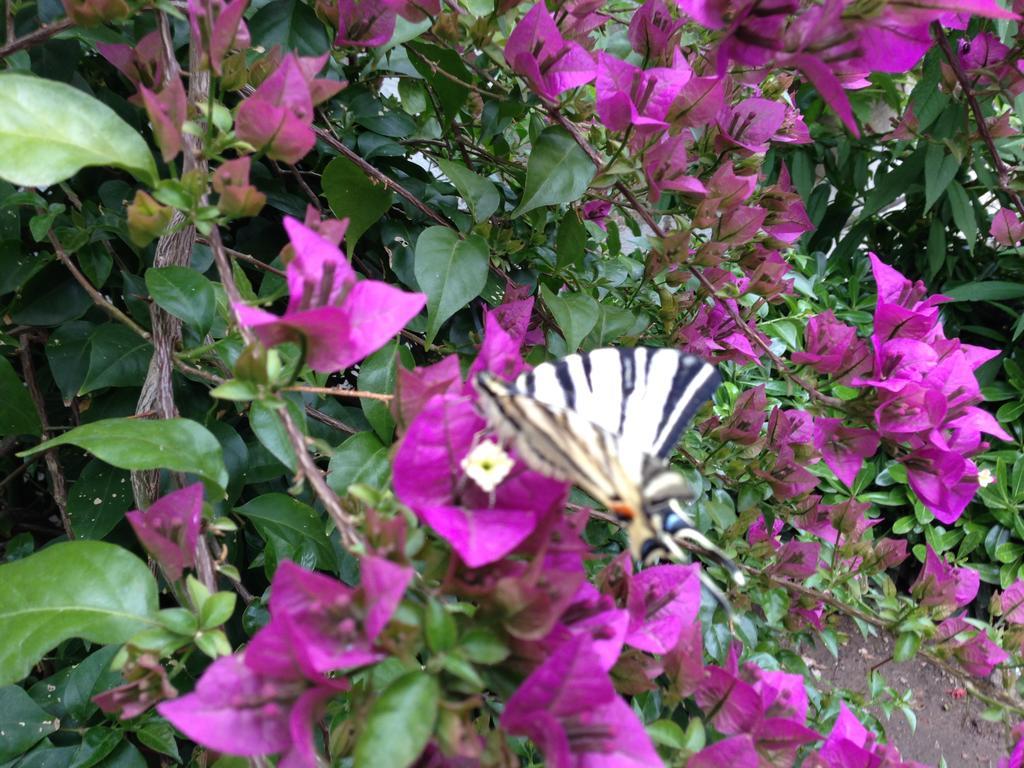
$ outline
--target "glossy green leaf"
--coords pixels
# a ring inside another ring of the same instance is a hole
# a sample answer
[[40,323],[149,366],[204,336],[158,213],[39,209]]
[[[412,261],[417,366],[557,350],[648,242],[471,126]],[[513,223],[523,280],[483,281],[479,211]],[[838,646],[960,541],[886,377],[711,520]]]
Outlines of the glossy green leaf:
[[486,283],[489,261],[489,252],[486,240],[477,235],[471,235],[465,239],[460,239],[457,233],[447,228],[438,226],[428,228],[420,234],[415,251],[415,276],[420,288],[428,295],[426,342],[432,343],[441,325],[456,312],[481,293]]
[[96,540],[104,538],[123,519],[124,513],[135,506],[129,472],[111,466],[99,460],[92,460],[86,466],[68,492],[67,511],[76,537]]
[[494,183],[474,172],[457,162],[438,158],[436,162],[443,172],[457,189],[470,208],[475,221],[479,223],[488,219],[498,208],[500,204],[500,195]]
[[72,321],[62,325],[51,334],[46,345],[46,355],[50,370],[63,398],[68,401],[77,394],[88,372],[90,355],[89,339],[95,327],[92,323],[81,321]]
[[85,378],[77,394],[83,395],[105,387],[130,387],[141,386],[146,376],[152,355],[153,348],[150,342],[119,323],[106,323],[95,328],[89,338],[89,364]]
[[147,270],[145,276],[146,285],[154,301],[167,312],[195,328],[200,335],[205,334],[212,325],[216,308],[216,298],[214,289],[211,282],[190,267],[169,266]]
[[[393,393],[396,379],[399,344],[395,340],[373,354],[361,363],[357,383],[358,388],[363,391],[385,394]],[[382,441],[391,443],[394,432],[395,422],[387,403],[365,397],[360,402],[364,415],[374,431]]]
[[27,456],[61,445],[74,445],[93,454],[97,458],[116,467],[133,470],[164,469],[195,474],[214,483],[223,489],[228,479],[219,443],[208,430],[197,422],[181,418],[158,420],[121,418],[102,420],[82,425],[18,455]]
[[22,689],[12,684],[0,688],[0,735],[0,762],[6,762],[22,754],[48,735],[58,730],[61,723],[45,711]]
[[590,333],[597,323],[600,311],[598,303],[590,296],[580,293],[555,295],[547,287],[541,285],[541,295],[545,304],[551,312],[559,326],[565,339],[567,349],[571,352],[575,352],[584,338]]
[[326,52],[330,47],[330,39],[324,26],[317,17],[312,7],[298,0],[277,0],[262,6],[248,23],[251,37],[254,43],[263,46],[267,51],[279,44],[284,50],[293,51],[302,56],[318,56]]
[[2,73],[0,79],[0,176],[16,185],[42,187],[51,186],[67,179],[85,166],[113,166],[130,172],[141,182],[150,185],[156,184],[157,172],[153,156],[144,139],[108,106],[82,91],[65,83],[15,73]]
[[944,193],[960,167],[960,161],[950,153],[948,148],[944,144],[935,143],[928,145],[925,157],[925,187],[926,199],[924,212],[928,211],[939,197]]
[[391,467],[388,458],[388,449],[373,432],[362,432],[347,439],[334,453],[331,459],[327,479],[328,485],[340,495],[346,495],[349,485],[361,483],[376,487],[384,487]]
[[311,564],[324,568],[333,568],[335,559],[328,539],[324,531],[324,521],[313,508],[285,494],[273,493],[259,496],[234,511],[250,520],[265,540],[274,544],[279,555],[300,562],[312,558],[315,562]]
[[954,301],[960,302],[969,301],[998,301],[1016,299],[1024,297],[1024,283],[1004,281],[983,281],[965,284],[949,289],[944,289],[940,292]]
[[393,681],[373,704],[356,743],[354,755],[354,768],[406,768],[413,763],[427,745],[434,728],[440,700],[440,687],[436,678],[423,671],[412,671]]
[[153,624],[158,605],[156,580],[144,562],[123,548],[102,542],[75,541],[55,544],[24,559],[0,566],[0,623],[4,628],[4,641],[0,646],[0,683],[9,683],[23,678],[43,655],[63,641],[75,637],[102,644],[122,643],[135,633]]
[[0,355],[0,436],[32,435],[38,437],[41,433],[41,425],[37,412],[26,387],[8,359]]
[[574,210],[569,210],[562,219],[557,230],[556,241],[557,265],[562,268],[582,268],[588,233],[578,213]]
[[[297,470],[298,462],[295,452],[279,413],[279,408],[262,401],[257,401],[252,404],[250,412],[250,425],[259,440],[275,458],[293,472]],[[293,404],[290,408],[293,418],[297,414]],[[298,424],[302,423],[300,410]]]
[[513,218],[539,207],[573,202],[583,196],[595,174],[595,165],[567,131],[557,126],[552,126],[543,131],[534,143],[528,162],[525,188],[519,205],[513,213]]
[[362,234],[381,218],[391,206],[393,201],[393,193],[385,186],[371,181],[363,170],[346,157],[336,157],[324,169],[322,180],[322,188],[334,215],[340,219],[348,218],[349,222],[345,242],[347,250],[351,253]]
[[955,225],[960,231],[966,243],[969,252],[973,253],[977,237],[977,222],[971,199],[965,189],[958,183],[954,181],[949,184],[947,194]]

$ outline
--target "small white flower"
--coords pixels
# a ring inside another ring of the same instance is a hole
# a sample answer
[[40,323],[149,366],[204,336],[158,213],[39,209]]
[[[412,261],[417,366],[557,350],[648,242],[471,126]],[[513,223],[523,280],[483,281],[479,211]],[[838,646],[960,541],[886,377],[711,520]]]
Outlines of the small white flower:
[[981,488],[985,488],[994,482],[996,478],[988,468],[983,468],[978,473],[977,480],[978,484]]
[[508,475],[514,465],[514,461],[502,447],[497,443],[488,440],[480,443],[462,460],[461,466],[465,473],[470,478],[486,493],[492,493]]

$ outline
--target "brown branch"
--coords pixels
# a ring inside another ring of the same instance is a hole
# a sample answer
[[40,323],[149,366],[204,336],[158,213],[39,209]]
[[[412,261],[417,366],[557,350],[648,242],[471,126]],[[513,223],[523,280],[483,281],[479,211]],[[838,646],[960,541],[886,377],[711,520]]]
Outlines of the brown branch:
[[346,146],[329,131],[314,126],[317,137],[337,151],[361,169],[365,174],[401,196],[430,219],[439,225],[452,229],[457,229],[454,224],[442,215],[429,207],[413,194]]
[[[35,407],[42,429],[41,441],[47,441],[52,435],[45,407],[45,401],[37,383],[31,358],[30,339],[29,335],[23,335],[20,340],[19,354],[22,368],[22,374],[29,394]],[[67,512],[67,496],[66,483],[61,465],[57,453],[57,449],[53,448],[43,454],[52,486],[52,495],[57,506],[63,529],[69,539],[76,539]]]
[[[806,391],[813,398],[826,405],[839,408],[843,403],[839,399],[823,394],[813,385],[791,370],[787,364],[775,353],[764,339],[742,319],[736,309],[727,302],[719,302],[722,307],[741,331],[766,354],[783,376]],[[570,134],[598,169],[603,167],[603,160],[579,132],[576,126],[563,115],[557,108],[552,106],[548,110],[549,115]],[[622,180],[615,182],[615,188],[626,198],[630,205],[658,238],[662,239],[666,238],[666,233],[651,213],[639,201],[635,195]],[[694,264],[687,267],[694,275],[713,300],[717,299],[713,285]]]
[[298,461],[301,475],[309,482],[314,492],[323,504],[338,530],[344,545],[350,551],[361,544],[361,540],[355,528],[355,521],[344,511],[336,494],[327,484],[323,473],[308,452],[304,435],[292,418],[287,408],[282,408],[278,411]]
[[501,101],[510,101],[511,98],[509,94],[502,92],[486,90],[465,81],[453,74],[448,72],[434,62],[428,59],[420,53],[406,44],[405,48],[407,52],[430,68],[432,72],[461,86],[484,97],[490,98]]
[[285,391],[290,391],[355,398],[377,400],[383,402],[389,402],[393,399],[393,395],[370,392],[339,387],[322,387],[303,385],[294,385],[284,388]]
[[334,418],[308,404],[305,408],[306,413],[312,418],[326,425],[338,430],[351,434],[355,434],[357,430],[351,426],[339,420]]
[[114,305],[101,294],[78,268],[67,254],[55,233],[51,229],[48,233],[48,238],[58,258],[71,273],[73,277],[86,292],[97,306],[102,309],[114,319],[128,327],[142,338],[149,341],[151,335],[131,318]]
[[[9,41],[0,47],[0,59],[7,57],[22,50],[43,42],[75,25],[70,19],[66,18],[52,24],[41,27],[26,35]],[[8,32],[12,31],[8,26]]]
[[960,59],[953,50],[942,25],[937,21],[932,23],[931,30],[934,37],[956,77],[974,115],[979,134],[987,148],[990,155],[998,177],[1000,189],[1008,195],[1020,215],[1024,218],[1024,204],[1018,192],[1009,186],[1009,170],[999,153],[983,114],[980,104]]

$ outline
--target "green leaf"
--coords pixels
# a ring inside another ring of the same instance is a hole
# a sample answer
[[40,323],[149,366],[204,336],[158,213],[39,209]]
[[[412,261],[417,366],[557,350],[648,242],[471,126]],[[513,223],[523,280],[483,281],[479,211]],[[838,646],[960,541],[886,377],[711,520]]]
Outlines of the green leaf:
[[219,443],[206,428],[194,421],[180,418],[161,420],[121,418],[102,420],[82,425],[17,455],[24,457],[61,445],[74,445],[89,452],[102,461],[122,469],[139,470],[164,468],[175,471],[195,474],[214,483],[222,489],[226,486],[228,479]]
[[125,512],[133,508],[134,500],[129,473],[97,460],[92,460],[85,467],[68,493],[67,511],[75,535],[80,538],[96,540],[104,538],[123,518]]
[[319,20],[311,7],[297,0],[279,0],[266,4],[256,13],[248,23],[251,36],[254,43],[268,50],[279,44],[285,51],[294,51],[301,56],[318,56],[326,52],[330,47],[330,40],[324,26]]
[[412,671],[393,681],[374,703],[356,744],[354,754],[354,768],[407,768],[419,757],[429,740],[434,728],[440,699],[440,687],[436,678],[422,671]]
[[572,202],[580,198],[586,191],[595,174],[595,165],[567,131],[557,126],[552,126],[543,131],[534,143],[528,162],[525,188],[518,207],[512,214],[513,218],[539,207]]
[[904,662],[913,658],[916,654],[921,644],[921,636],[914,632],[903,632],[897,638],[893,652],[893,660],[896,662]]
[[83,321],[73,321],[61,325],[49,338],[46,345],[46,355],[50,370],[64,400],[68,402],[77,394],[88,372],[90,352],[89,339],[95,326],[91,323]]
[[687,743],[686,734],[678,724],[671,720],[665,719],[661,719],[646,726],[646,730],[652,741],[656,744],[678,750],[685,748]]
[[[358,388],[362,391],[386,394],[391,394],[394,389],[397,372],[397,363],[400,346],[396,340],[377,351],[361,363],[357,382]],[[365,398],[360,401],[363,412],[370,425],[383,442],[392,443],[395,425],[394,419],[387,404],[375,399]]]
[[[451,49],[427,44],[418,41],[409,46],[416,55],[410,57],[411,64],[425,79],[436,96],[444,116],[449,122],[455,119],[470,93],[469,89],[460,83],[470,83],[474,79],[457,52]],[[420,56],[432,62],[434,66],[422,60]],[[434,72],[435,66],[441,72]],[[451,76],[446,78],[442,72]]]
[[455,643],[457,634],[457,627],[454,619],[441,601],[429,598],[424,609],[424,634],[429,649],[437,654],[449,651]]
[[13,685],[8,685],[0,689],[0,734],[4,734],[0,741],[0,762],[6,762],[26,752],[39,741],[60,728],[60,722],[45,711],[21,688]]
[[41,433],[41,425],[37,412],[27,389],[9,361],[0,355],[0,436],[32,435],[38,437]]
[[540,292],[545,304],[551,312],[563,333],[569,352],[575,352],[582,341],[596,325],[599,318],[599,306],[595,299],[583,293],[554,295],[546,286],[540,285]]
[[486,221],[498,208],[500,204],[500,198],[497,188],[492,182],[467,168],[459,163],[439,158],[435,160],[443,172],[457,189],[470,208],[476,222]]
[[89,340],[89,367],[78,394],[82,395],[106,387],[130,387],[141,386],[146,376],[153,351],[150,342],[118,323],[108,323],[94,328]]
[[335,566],[335,558],[330,543],[324,531],[324,521],[314,509],[284,494],[274,493],[260,496],[234,511],[249,519],[267,542],[273,543],[280,560],[287,557],[301,563],[313,559],[309,565],[329,569]]
[[507,645],[491,630],[485,627],[475,627],[468,630],[459,642],[459,647],[463,656],[473,663],[488,665],[496,664],[505,660],[509,655],[510,651]]
[[170,757],[177,762],[181,762],[173,729],[170,724],[161,719],[154,719],[147,722],[135,730],[136,737],[140,743],[150,749]]
[[1024,297],[1024,283],[1004,281],[982,281],[969,283],[949,289],[944,289],[940,292],[954,301],[960,302],[967,301],[999,301]]
[[961,232],[966,242],[969,252],[973,253],[974,248],[977,238],[977,223],[973,206],[969,195],[960,184],[954,181],[949,184],[947,195],[955,225]]
[[216,295],[213,287],[209,280],[191,268],[178,266],[148,269],[145,274],[145,282],[151,296],[158,305],[170,314],[195,328],[201,336],[208,332],[213,323],[216,307]]
[[328,164],[324,170],[322,178],[322,188],[332,211],[339,219],[348,218],[349,224],[346,235],[346,248],[351,253],[362,234],[381,218],[392,205],[393,194],[386,186],[372,182],[362,170],[346,157],[337,157]]
[[569,210],[562,219],[557,230],[556,241],[557,266],[561,268],[582,268],[588,233],[576,210]]
[[47,652],[65,640],[75,637],[102,644],[122,643],[134,634],[152,624],[158,607],[156,581],[144,562],[123,548],[102,542],[74,541],[55,544],[24,559],[0,566],[0,623],[4,628],[4,641],[0,646],[0,683],[6,684],[24,678]]
[[934,277],[945,264],[947,245],[945,226],[939,218],[935,216],[930,223],[927,245],[927,253],[930,276]]
[[857,223],[863,222],[905,193],[912,183],[920,177],[925,155],[923,146],[896,168],[875,177],[873,188],[867,193],[864,208],[857,219]]
[[157,182],[157,169],[151,152],[144,139],[109,107],[80,90],[64,83],[20,74],[2,73],[0,80],[0,177],[20,186],[47,187],[68,179],[85,166],[114,166],[128,171],[140,181],[151,186]]
[[934,203],[946,190],[960,168],[960,161],[952,155],[944,144],[938,143],[928,144],[925,157],[925,186],[926,200],[924,212],[928,211]]
[[489,261],[489,249],[486,241],[478,235],[471,235],[464,240],[460,239],[457,233],[445,227],[437,226],[428,228],[421,233],[416,243],[414,271],[419,287],[428,295],[426,343],[432,343],[441,325],[470,301],[480,295],[486,283]]
[[379,488],[386,484],[390,466],[387,455],[388,449],[373,432],[362,432],[350,437],[334,452],[329,465],[327,483],[338,495],[347,495],[349,485],[360,483]]
[[[274,407],[263,401],[252,402],[250,413],[250,425],[262,445],[279,461],[293,473],[298,469],[298,461],[293,447],[279,413],[279,407]],[[289,407],[293,418],[298,417],[297,424],[303,423],[303,415],[290,401],[286,401],[290,405],[281,407]]]

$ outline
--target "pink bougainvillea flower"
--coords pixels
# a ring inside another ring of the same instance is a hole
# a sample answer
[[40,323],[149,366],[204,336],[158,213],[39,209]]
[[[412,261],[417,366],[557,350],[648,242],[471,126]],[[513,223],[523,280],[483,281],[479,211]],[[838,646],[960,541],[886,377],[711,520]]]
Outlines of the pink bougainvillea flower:
[[219,196],[217,203],[218,209],[227,216],[238,218],[256,216],[266,203],[266,195],[250,183],[251,156],[243,156],[223,163],[214,172],[212,180],[213,189]]
[[233,755],[250,756],[286,753],[281,764],[304,768],[314,768],[317,764],[312,731],[321,709],[329,698],[348,686],[341,680],[324,681],[312,686],[303,680],[276,678],[260,674],[247,666],[241,654],[218,658],[204,673],[194,692],[158,705],[158,712],[189,738],[208,748]]
[[523,17],[509,36],[504,52],[506,61],[513,70],[527,80],[536,93],[547,100],[554,101],[564,91],[592,82],[596,75],[596,66],[590,53],[577,43],[564,38],[542,1],[537,4]]
[[923,448],[914,451],[901,460],[905,465],[910,486],[925,505],[940,522],[949,525],[959,518],[977,490],[976,472],[972,472],[973,464],[958,453],[934,448]]
[[721,149],[736,147],[751,153],[762,153],[767,151],[770,141],[776,138],[785,121],[787,115],[786,106],[782,103],[755,97],[744,100],[735,105],[724,107],[717,117],[719,135],[716,145]]
[[697,177],[686,175],[688,164],[686,149],[687,138],[682,134],[674,136],[668,136],[645,151],[643,158],[643,169],[649,185],[649,197],[653,203],[659,200],[663,190],[672,190],[691,195],[703,195],[708,191]]
[[610,201],[598,200],[592,200],[583,205],[582,210],[582,219],[585,221],[590,221],[594,223],[603,230],[607,230],[607,218],[612,208],[612,204]]
[[182,143],[181,129],[187,117],[187,97],[180,78],[174,76],[158,93],[154,93],[144,86],[140,85],[139,90],[157,142],[161,150],[161,154],[165,162],[170,162],[181,151]]
[[397,373],[393,408],[403,428],[409,425],[435,395],[458,394],[463,390],[464,386],[457,356],[450,355],[431,365],[419,366],[410,371],[398,366]]
[[389,42],[394,33],[398,11],[397,7],[398,3],[393,0],[337,0],[337,24],[338,30],[334,46],[377,47]]
[[758,768],[761,764],[759,755],[755,747],[753,738],[747,734],[733,735],[708,746],[687,760],[687,768],[721,768],[726,765],[732,768]]
[[676,646],[662,657],[664,670],[671,683],[671,692],[681,698],[692,696],[699,686],[704,676],[703,655],[703,638],[700,620],[696,620],[691,624],[684,626]]
[[248,28],[243,18],[249,0],[234,0],[230,2],[223,0],[188,0],[188,12],[192,38],[200,47],[201,67],[212,69],[215,74],[220,74],[224,57],[232,50],[241,50],[250,46],[250,36]]
[[994,215],[991,225],[991,234],[998,244],[1011,247],[1019,245],[1024,238],[1024,224],[1016,212],[1008,208],[1002,208]]
[[695,620],[700,607],[701,593],[699,577],[699,564],[687,565],[664,565],[647,568],[630,577],[627,606],[630,616],[630,624],[625,640],[627,644],[650,653],[661,654],[668,652],[677,644],[684,627],[690,624]]
[[315,143],[315,135],[312,129],[313,107],[328,99],[344,87],[345,83],[315,77],[327,60],[328,54],[319,57],[305,58],[289,53],[271,75],[239,106],[236,118],[236,135],[259,151],[265,151],[270,158],[289,163],[296,163],[312,149]]
[[[115,67],[136,87],[144,86],[152,90],[163,85],[165,64],[161,37],[159,31],[154,31],[139,39],[135,45],[96,42],[95,46],[98,52]],[[141,96],[137,93],[128,99],[133,103],[142,105]]]
[[767,521],[762,513],[754,522],[747,531],[747,539],[752,547],[761,543],[765,543],[774,550],[779,550],[781,543],[778,538],[782,531],[784,526],[784,522],[776,517],[773,521],[769,532]]
[[754,445],[761,438],[761,430],[767,417],[766,407],[767,401],[765,385],[761,384],[744,390],[737,399],[732,413],[726,422],[714,432],[715,437],[723,441],[729,441],[742,445]]
[[121,719],[128,720],[139,716],[155,704],[164,700],[174,698],[178,692],[171,684],[166,671],[156,654],[147,652],[127,661],[121,671],[122,677],[128,682],[97,695],[92,699],[105,713],[117,715]]
[[566,643],[551,654],[545,662],[536,668],[508,700],[501,718],[501,726],[510,733],[529,737],[544,754],[546,764],[552,768],[645,768],[661,762],[642,724],[631,708],[616,692],[589,640],[583,636]]
[[571,602],[558,619],[558,623],[542,642],[546,652],[562,645],[573,637],[587,636],[604,672],[611,670],[619,659],[630,623],[629,611],[617,608],[611,596],[603,595],[589,582],[583,581]]
[[677,338],[680,346],[687,351],[716,363],[727,361],[747,363],[759,363],[760,355],[754,348],[748,336],[759,336],[767,345],[768,339],[747,320],[747,334],[740,330],[725,306],[731,307],[740,318],[737,300],[729,298],[716,300],[713,305],[702,304],[693,320],[679,330]]
[[595,108],[603,124],[610,130],[621,131],[631,126],[638,128],[640,136],[652,135],[652,128],[657,132],[668,125],[666,121],[670,108],[693,73],[681,53],[675,54],[673,67],[655,68],[646,70],[603,52],[599,52],[597,57],[596,94]]
[[[288,621],[288,631],[284,633],[302,672],[314,679],[316,674],[359,667],[379,660],[382,655],[373,648],[374,642],[392,615],[412,577],[411,569],[371,555],[364,555],[360,560],[361,586],[354,590],[334,578],[305,570],[287,561],[281,562],[274,576],[270,603],[271,621],[268,627],[284,619]],[[282,675],[284,671],[276,666],[275,653],[280,637],[259,640],[261,632],[251,642],[247,652],[247,665],[263,673]]]
[[988,677],[996,666],[1005,662],[1010,658],[1009,654],[989,639],[987,633],[970,624],[961,617],[954,617],[946,620],[939,625],[933,639],[934,646],[953,656],[968,673],[977,677]]
[[358,280],[348,261],[338,247],[292,218],[286,217],[284,223],[296,255],[286,267],[290,298],[286,313],[280,317],[261,309],[235,303],[234,310],[240,323],[253,331],[261,342],[269,346],[291,340],[304,340],[307,364],[314,370],[329,372],[347,368],[379,349],[425,306],[426,296],[419,293],[409,293],[376,280]]
[[487,371],[506,380],[513,379],[526,369],[521,352],[533,306],[533,299],[531,298],[500,306],[485,313],[483,339],[477,356],[469,370],[464,391],[465,395],[474,393],[472,381],[476,374],[482,371]]
[[646,0],[642,6],[634,12],[628,28],[628,38],[632,46],[633,50],[652,61],[657,61],[663,58],[670,49],[674,37],[684,24],[682,19],[673,19],[667,5],[661,0]]
[[815,419],[814,446],[821,454],[824,461],[844,484],[851,487],[866,458],[873,456],[877,450],[880,442],[879,435],[870,430],[842,426],[842,419],[819,417]]
[[442,395],[430,400],[408,428],[394,461],[394,487],[396,496],[449,543],[467,565],[477,567],[496,561],[512,551],[530,535],[543,518],[562,508],[567,486],[526,469],[522,462],[516,462],[508,476],[489,494],[467,476],[461,465],[474,443],[475,435],[485,428],[485,420],[476,412],[471,397]]
[[820,546],[818,542],[790,540],[783,544],[776,556],[776,562],[768,569],[773,573],[780,576],[786,576],[796,579],[804,579],[814,574],[817,569],[820,550]]
[[844,361],[851,346],[857,342],[857,329],[836,319],[831,309],[810,318],[805,329],[805,351],[792,353],[792,360],[797,363],[809,365],[821,373],[837,373],[844,369]]
[[127,512],[126,517],[139,540],[150,554],[160,565],[169,580],[175,581],[181,578],[183,569],[192,567],[202,519],[203,483],[196,483],[179,490],[166,494],[155,502],[144,512],[138,510]]
[[926,545],[926,555],[925,562],[917,578],[910,588],[911,594],[918,600],[920,605],[927,607],[940,607],[947,612],[967,605],[976,597],[980,584],[980,578],[977,572],[969,568],[962,568],[950,566],[934,552],[930,545]]
[[1002,618],[1009,623],[1014,624],[1024,624],[1024,581],[1018,580],[1000,594],[999,598]]

